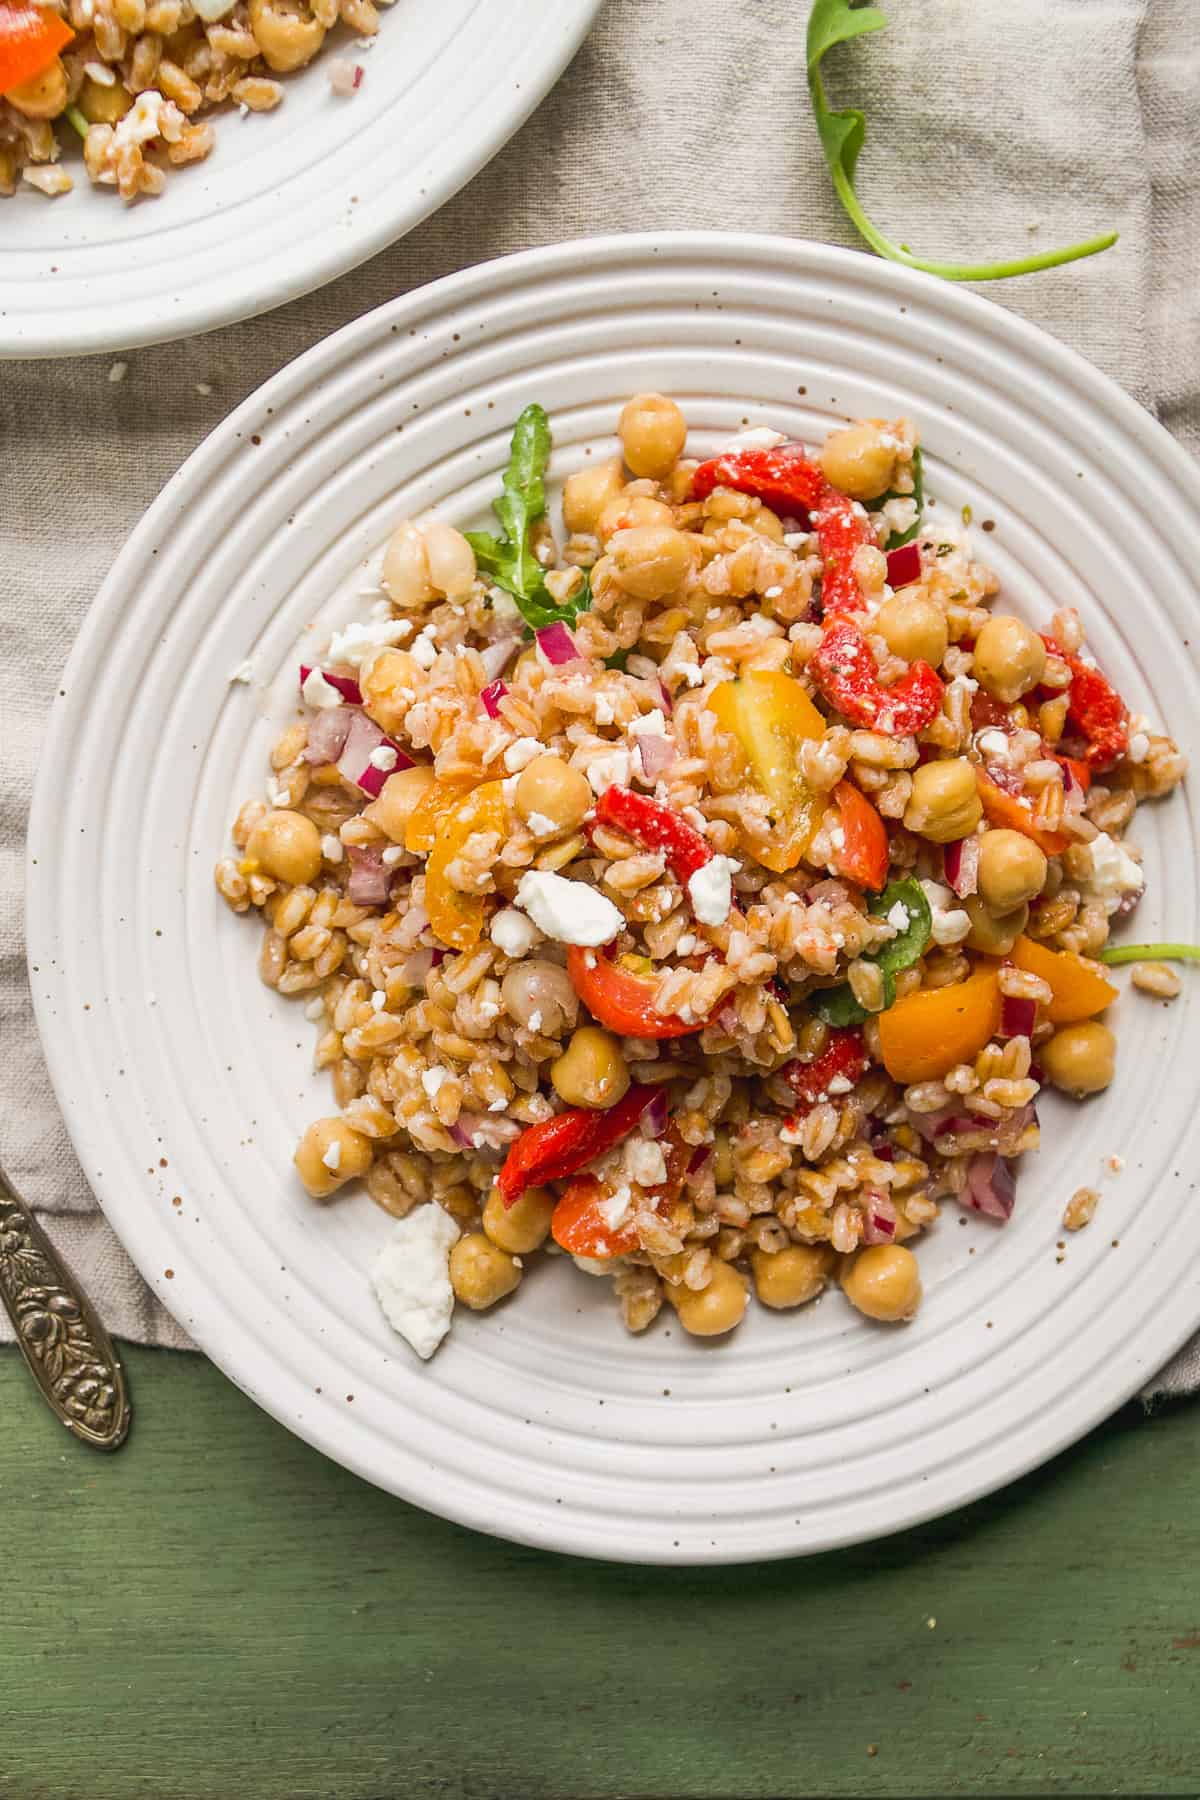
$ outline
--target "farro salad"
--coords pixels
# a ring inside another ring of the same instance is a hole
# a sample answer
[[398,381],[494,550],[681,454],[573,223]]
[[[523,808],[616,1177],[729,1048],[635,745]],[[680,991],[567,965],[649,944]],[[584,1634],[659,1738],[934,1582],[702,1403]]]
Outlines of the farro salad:
[[[309,64],[322,48],[328,33],[341,21],[369,45],[381,22],[374,0],[40,0],[0,0],[0,195],[13,195],[21,181],[50,198],[71,191],[74,179],[60,160],[65,140],[82,143],[83,164],[93,185],[114,187],[125,201],[161,194],[169,168],[206,159],[216,142],[211,118],[219,109],[237,108],[242,115],[272,110],[283,99],[284,86],[276,77]],[[363,80],[363,65],[343,56],[330,61],[330,86],[339,95],[351,95]]]
[[[546,516],[550,425],[536,404],[519,417],[496,511],[500,532],[462,534],[437,517],[399,523],[384,553],[379,600],[299,673],[303,711],[275,745],[267,793],[242,807],[216,885],[234,911],[262,914],[261,978],[305,1003],[339,1110],[305,1130],[294,1159],[307,1193],[322,1200],[355,1179],[398,1221],[371,1274],[384,1313],[422,1357],[433,1353],[458,1302],[483,1310],[518,1288],[541,1248],[610,1283],[626,1327],[642,1332],[667,1303],[685,1332],[715,1337],[741,1322],[752,1294],[768,1309],[798,1308],[833,1284],[871,1320],[908,1321],[922,1298],[915,1242],[948,1199],[1003,1223],[1014,1209],[1016,1159],[1038,1145],[1037,1095],[1045,1083],[1081,1099],[1113,1080],[1116,1038],[1100,1017],[1117,993],[1100,962],[1113,919],[1134,907],[1145,886],[1138,851],[1123,838],[1140,800],[1169,794],[1186,771],[1175,743],[1128,708],[1087,651],[1076,611],[1055,611],[1041,632],[993,605],[998,581],[973,555],[968,522],[926,496],[916,430],[908,420],[863,420],[833,431],[815,456],[764,426],[745,430],[712,460],[685,457],[685,417],[668,397],[640,393],[620,413],[620,455],[588,462],[565,480],[561,543]],[[1172,970],[1146,962],[1134,979],[1165,999],[1179,990]],[[1096,1196],[1080,1189],[1063,1222],[1086,1224]]]

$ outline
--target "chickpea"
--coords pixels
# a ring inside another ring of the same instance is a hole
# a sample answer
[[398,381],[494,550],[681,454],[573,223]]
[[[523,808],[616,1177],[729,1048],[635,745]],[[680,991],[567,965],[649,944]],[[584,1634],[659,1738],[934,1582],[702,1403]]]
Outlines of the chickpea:
[[1047,876],[1047,859],[1040,847],[1023,833],[1007,829],[988,829],[981,838],[978,877],[979,892],[993,913],[1001,914],[1012,911],[1040,894]]
[[1046,650],[1040,637],[1019,619],[1010,615],[997,615],[988,619],[979,632],[974,650],[974,674],[987,693],[1005,704],[1014,703],[1038,684],[1045,670]]
[[627,496],[623,492],[603,508],[597,523],[597,534],[605,544],[618,532],[645,525],[674,527],[674,514],[670,506],[663,502],[644,495]]
[[993,913],[979,895],[972,895],[959,902],[971,920],[971,929],[965,940],[966,947],[979,953],[992,956],[1006,956],[1010,954],[1018,938],[1025,930],[1028,920],[1029,907],[1025,902],[1009,911],[999,914]]
[[365,712],[390,735],[399,731],[423,675],[420,666],[408,652],[387,647],[374,656],[368,665],[360,670],[359,681]]
[[834,1262],[833,1252],[826,1246],[792,1245],[773,1254],[759,1250],[751,1251],[751,1261],[757,1298],[761,1304],[773,1309],[788,1309],[807,1303],[819,1295],[825,1287]]
[[635,598],[647,601],[658,600],[678,589],[693,565],[691,544],[683,532],[667,526],[645,525],[617,532],[608,544],[618,584]]
[[509,968],[501,984],[501,996],[507,1011],[518,1024],[548,1037],[558,1037],[573,1024],[578,1014],[578,997],[566,971],[562,966],[540,958],[527,957]]
[[262,873],[291,885],[303,885],[312,882],[320,871],[322,860],[320,833],[313,821],[292,810],[276,810],[267,813],[252,829],[246,845],[246,857],[258,862]]
[[918,1263],[912,1252],[899,1245],[876,1245],[862,1250],[844,1270],[841,1280],[843,1291],[854,1306],[870,1318],[885,1322],[899,1322],[912,1319],[919,1305],[922,1293]]
[[672,400],[658,393],[646,393],[633,396],[623,408],[618,425],[625,461],[635,476],[661,480],[668,474],[682,452],[686,437],[686,422],[680,409]]
[[460,1237],[452,1248],[449,1259],[449,1276],[455,1296],[472,1310],[485,1310],[513,1291],[519,1284],[522,1277],[521,1267],[512,1257],[480,1231]]
[[132,96],[119,80],[107,87],[86,76],[77,103],[82,114],[89,123],[100,123],[115,125],[129,110],[132,105]]
[[310,62],[320,49],[326,34],[326,27],[304,7],[290,5],[284,0],[248,0],[249,25],[265,61],[274,72],[290,72]]
[[56,57],[50,65],[25,81],[6,89],[4,97],[20,114],[35,119],[50,119],[58,116],[67,105],[68,91],[66,73],[60,58]]
[[1063,1027],[1038,1049],[1037,1054],[1046,1075],[1054,1085],[1078,1098],[1101,1091],[1111,1083],[1115,1069],[1116,1040],[1112,1031],[1097,1019]]
[[550,1075],[553,1086],[568,1105],[605,1109],[622,1100],[630,1085],[630,1074],[617,1039],[599,1027],[587,1025],[576,1029],[566,1050],[551,1066]]
[[941,609],[929,599],[899,594],[886,601],[878,610],[874,626],[884,638],[893,654],[907,661],[923,660],[935,668],[939,667],[946,653],[948,642],[946,618]]
[[702,1291],[667,1286],[667,1295],[676,1310],[680,1323],[689,1334],[700,1336],[717,1336],[732,1330],[742,1321],[747,1304],[748,1292],[746,1280],[730,1263],[715,1261],[709,1284]]
[[546,754],[533,759],[520,774],[514,796],[516,811],[527,823],[535,818],[552,822],[557,831],[571,831],[578,827],[593,803],[591,788],[585,776],[556,755]]
[[294,1154],[294,1162],[301,1180],[308,1193],[317,1198],[327,1197],[347,1182],[366,1173],[372,1162],[372,1140],[354,1130],[340,1115],[316,1120],[306,1130]]
[[483,1228],[489,1239],[502,1250],[510,1254],[526,1254],[540,1247],[549,1233],[551,1220],[556,1204],[555,1196],[543,1188],[529,1188],[510,1208],[506,1209],[498,1190],[492,1187],[483,1211]]
[[420,607],[428,604],[435,598],[425,538],[419,527],[412,520],[404,520],[394,530],[385,551],[381,575],[382,585],[395,606],[404,609]]
[[414,810],[435,779],[432,765],[418,765],[411,768],[396,771],[388,777],[377,799],[364,810],[363,816],[382,830],[395,844],[403,844],[407,824]]
[[982,816],[974,768],[965,758],[932,761],[913,770],[911,795],[903,817],[904,827],[936,843],[945,843],[961,839],[974,831]]
[[436,593],[451,599],[460,599],[469,595],[476,576],[476,560],[473,550],[464,535],[451,525],[439,519],[430,519],[422,528],[429,578]]
[[565,525],[570,532],[597,534],[600,517],[610,503],[621,499],[624,483],[620,460],[615,458],[608,461],[583,467],[567,478],[563,493],[563,512]]
[[855,499],[868,500],[885,492],[893,484],[896,462],[896,451],[884,441],[882,425],[869,421],[860,421],[830,434],[821,449],[818,460],[827,480],[837,489]]

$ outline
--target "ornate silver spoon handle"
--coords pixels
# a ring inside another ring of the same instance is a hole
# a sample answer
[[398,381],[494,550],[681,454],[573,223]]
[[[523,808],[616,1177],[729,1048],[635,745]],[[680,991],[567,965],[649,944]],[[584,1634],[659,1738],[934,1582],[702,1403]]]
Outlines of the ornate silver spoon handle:
[[12,1322],[23,1355],[47,1403],[70,1432],[81,1441],[99,1449],[112,1450],[123,1444],[129,1430],[130,1408],[123,1368],[89,1300],[11,1183],[0,1168],[0,1297]]

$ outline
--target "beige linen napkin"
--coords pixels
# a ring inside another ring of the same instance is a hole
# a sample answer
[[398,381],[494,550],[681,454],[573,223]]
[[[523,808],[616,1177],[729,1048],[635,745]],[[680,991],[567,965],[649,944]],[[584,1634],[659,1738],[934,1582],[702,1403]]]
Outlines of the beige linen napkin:
[[[358,272],[268,317],[187,342],[130,354],[118,382],[113,358],[0,366],[0,732],[0,996],[5,1054],[0,1156],[74,1262],[113,1329],[144,1343],[182,1344],[182,1334],[144,1288],[94,1207],[48,1086],[29,1007],[21,937],[22,831],[46,705],[85,609],[130,527],[188,453],[237,402],[290,359],[368,308],[428,280],[495,255],[592,232],[690,227],[747,228],[856,244],[832,195],[809,114],[804,75],[805,5],[782,0],[609,0],[588,41],[555,91],[493,164],[434,218]],[[925,255],[977,260],[1066,243],[1114,226],[1122,242],[1100,259],[990,288],[991,296],[1042,324],[1107,371],[1192,445],[1200,447],[1200,306],[1190,264],[1200,225],[1200,196],[1188,180],[1196,164],[1200,46],[1190,0],[921,0],[885,0],[892,27],[830,58],[832,96],[865,106],[870,125],[861,192],[883,227]],[[1200,1385],[1200,1352],[1170,1378],[1180,1388]]]

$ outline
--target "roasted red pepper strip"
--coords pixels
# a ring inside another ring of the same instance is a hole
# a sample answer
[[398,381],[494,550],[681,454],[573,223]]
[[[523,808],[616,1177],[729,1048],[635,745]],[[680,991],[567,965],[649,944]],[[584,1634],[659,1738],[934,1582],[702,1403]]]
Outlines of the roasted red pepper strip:
[[658,1091],[655,1087],[634,1084],[616,1105],[603,1111],[571,1107],[547,1121],[528,1127],[512,1145],[495,1182],[506,1208],[510,1208],[527,1188],[573,1175],[630,1133]]
[[20,86],[51,66],[60,50],[75,36],[72,29],[58,14],[45,7],[20,3],[16,0],[4,0],[0,5],[0,95]]
[[874,535],[861,507],[827,483],[822,492],[814,519],[822,559],[821,604],[826,621],[840,613],[861,611],[866,603],[854,564],[857,551],[865,545],[875,546]]
[[930,724],[940,711],[944,689],[941,680],[927,662],[914,661],[900,680],[886,690],[880,683],[873,655],[860,628],[842,618],[827,628],[823,640],[807,666],[822,695],[845,717],[861,727],[895,736],[913,735]]
[[613,786],[607,789],[595,804],[594,821],[620,831],[648,850],[664,852],[672,873],[685,888],[690,876],[712,859],[713,851],[703,836],[673,809],[637,792]]
[[637,1229],[627,1224],[614,1228],[607,1224],[600,1209],[601,1203],[612,1196],[612,1190],[592,1174],[582,1174],[575,1178],[557,1203],[551,1222],[551,1237],[568,1253],[596,1259],[613,1258],[638,1250],[640,1245]]
[[799,443],[786,443],[775,448],[727,452],[699,465],[693,474],[691,492],[693,499],[704,499],[719,485],[753,495],[779,514],[805,520],[817,506],[827,484],[819,466],[810,460]]
[[1086,741],[1085,759],[1092,768],[1102,770],[1108,768],[1127,752],[1129,741],[1129,711],[1120,696],[1101,672],[1061,646],[1047,634],[1041,636],[1048,652],[1062,660],[1070,669],[1072,678],[1068,696],[1068,720]]
[[854,1027],[831,1029],[826,1047],[812,1062],[793,1061],[785,1066],[783,1073],[803,1106],[807,1109],[829,1096],[831,1081],[843,1080],[853,1086],[867,1071],[870,1060],[865,1049],[862,1031]]

